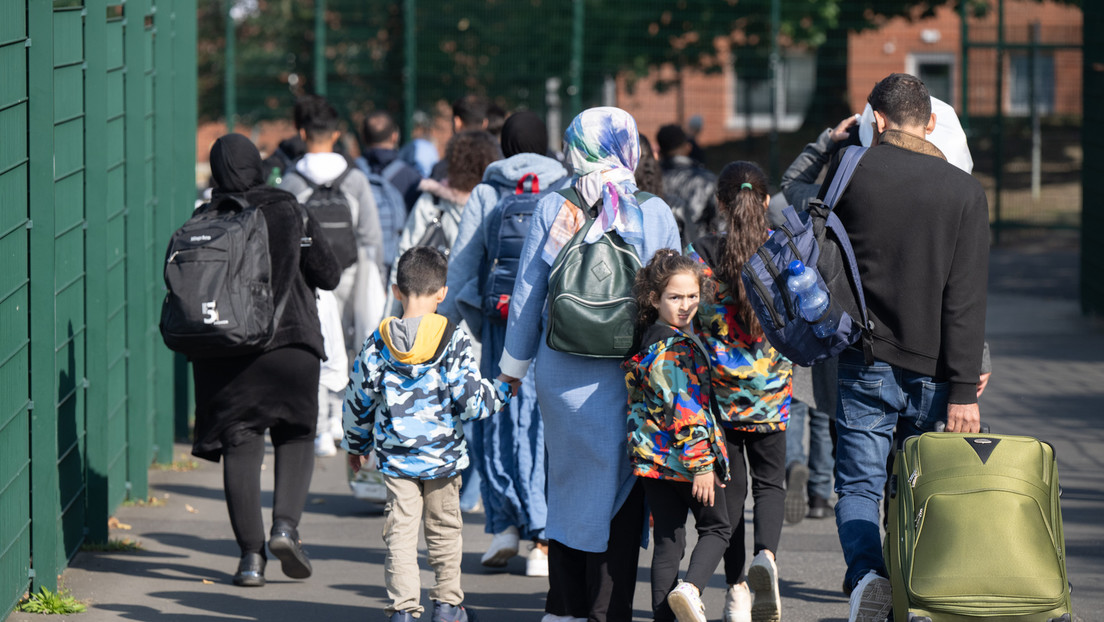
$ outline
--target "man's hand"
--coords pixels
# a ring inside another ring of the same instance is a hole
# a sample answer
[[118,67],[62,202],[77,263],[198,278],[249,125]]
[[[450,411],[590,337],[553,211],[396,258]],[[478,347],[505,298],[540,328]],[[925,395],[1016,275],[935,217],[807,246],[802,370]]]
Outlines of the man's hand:
[[843,120],[834,128],[830,132],[830,139],[834,142],[840,142],[847,139],[849,135],[849,131],[851,127],[856,125],[858,121],[858,115],[851,115]]
[[992,374],[991,373],[985,373],[980,375],[978,384],[977,385],[977,397],[980,398],[986,388]]
[[720,477],[715,470],[695,475],[692,484],[692,496],[705,506],[710,507],[714,506],[715,494],[715,485],[723,488],[724,484],[721,482]]
[[367,456],[352,454],[348,454],[347,457],[348,463],[354,474],[358,473],[366,461]]
[[945,431],[949,432],[966,433],[976,433],[980,431],[980,413],[977,403],[972,404],[949,404],[947,411],[947,423]]

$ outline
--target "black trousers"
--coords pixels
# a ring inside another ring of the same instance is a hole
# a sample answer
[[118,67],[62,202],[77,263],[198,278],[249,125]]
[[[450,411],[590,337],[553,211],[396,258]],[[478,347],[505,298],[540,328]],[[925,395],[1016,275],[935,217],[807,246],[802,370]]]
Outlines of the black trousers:
[[676,619],[665,598],[677,583],[679,566],[685,550],[685,527],[688,509],[694,515],[698,541],[692,553],[684,580],[703,591],[720,562],[728,545],[731,532],[723,488],[714,487],[715,501],[713,506],[706,506],[692,497],[692,483],[646,478],[641,478],[653,520],[654,549],[651,570],[652,605],[655,622],[671,622]]
[[735,431],[725,428],[726,446],[730,462],[731,479],[728,483],[724,494],[729,517],[733,528],[728,547],[724,555],[726,582],[731,585],[742,581],[746,564],[744,507],[748,488],[748,464],[752,481],[751,489],[754,500],[754,554],[767,549],[777,556],[784,515],[785,489],[785,431],[764,433]]
[[[247,553],[265,553],[265,535],[261,501],[261,468],[265,450],[264,430],[245,429],[238,430],[234,445],[225,445],[223,449],[224,488],[229,516],[235,537],[243,555]],[[278,424],[271,428],[271,438],[274,446],[275,462],[273,504],[273,525],[294,529],[298,526],[307,497],[314,464],[314,432],[297,425]]]
[[554,615],[584,618],[591,622],[631,622],[633,617],[633,601],[644,521],[644,489],[637,483],[611,522],[609,543],[605,552],[593,553],[574,549],[554,540],[549,541],[549,587],[545,611]]

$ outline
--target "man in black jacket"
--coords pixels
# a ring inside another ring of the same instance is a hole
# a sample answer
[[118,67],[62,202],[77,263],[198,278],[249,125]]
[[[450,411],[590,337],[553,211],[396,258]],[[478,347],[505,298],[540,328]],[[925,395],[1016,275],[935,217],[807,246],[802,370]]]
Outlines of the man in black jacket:
[[867,365],[862,352],[852,347],[839,358],[839,409],[837,415],[837,526],[847,565],[844,587],[851,595],[849,621],[884,622],[891,609],[891,591],[882,554],[879,511],[886,478],[885,460],[892,448],[895,426],[903,437],[933,429],[937,421],[946,421],[947,431],[978,432],[980,423],[977,395],[984,331],[988,261],[988,207],[984,191],[975,179],[947,162],[942,153],[924,137],[936,127],[928,92],[921,80],[906,74],[892,74],[875,85],[868,99],[874,112],[874,143],[862,159],[835,210],[847,230],[856,255],[873,330],[875,361]]

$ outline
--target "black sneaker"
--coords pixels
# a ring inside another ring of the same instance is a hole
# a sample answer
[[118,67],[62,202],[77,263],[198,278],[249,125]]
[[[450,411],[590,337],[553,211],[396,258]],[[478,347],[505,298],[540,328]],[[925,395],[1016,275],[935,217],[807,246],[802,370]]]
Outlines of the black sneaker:
[[787,470],[784,517],[786,522],[792,524],[797,524],[804,518],[808,510],[808,505],[806,499],[806,490],[809,474],[809,470],[807,466],[801,463],[794,463]]
[[827,518],[833,515],[833,510],[827,499],[817,496],[812,496],[809,503],[809,507],[807,515],[808,518],[819,519]]
[[270,552],[280,560],[283,573],[290,578],[303,579],[310,577],[312,573],[312,567],[310,561],[302,547],[296,528],[273,527],[268,545]]

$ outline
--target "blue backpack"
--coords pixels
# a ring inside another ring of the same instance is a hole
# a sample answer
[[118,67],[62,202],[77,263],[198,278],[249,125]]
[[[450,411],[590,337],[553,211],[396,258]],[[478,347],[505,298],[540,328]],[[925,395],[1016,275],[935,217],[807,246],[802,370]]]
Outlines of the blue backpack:
[[494,322],[505,324],[507,320],[510,300],[517,274],[521,253],[530,225],[532,216],[540,199],[546,194],[541,192],[538,176],[534,173],[525,173],[518,182],[514,193],[501,198],[488,215],[486,229],[488,267],[483,288],[483,309],[485,317]]
[[407,217],[406,205],[402,195],[397,188],[388,178],[403,162],[398,159],[392,161],[379,173],[373,172],[364,157],[358,157],[355,164],[368,177],[373,195],[377,205],[382,235],[385,270],[389,271],[397,257],[398,246]]
[[[844,227],[832,209],[844,191],[866,148],[853,146],[845,151],[824,201],[811,200],[807,211],[798,213],[792,205],[783,209],[785,221],[744,265],[741,275],[747,297],[771,345],[795,364],[806,366],[836,356],[846,348],[861,340],[867,363],[873,363],[873,339],[855,255]],[[800,260],[816,274],[818,285],[830,294],[830,307],[827,313],[837,318],[835,331],[823,338],[816,335],[811,325],[799,315],[797,305],[787,288],[788,266],[792,260]]]

